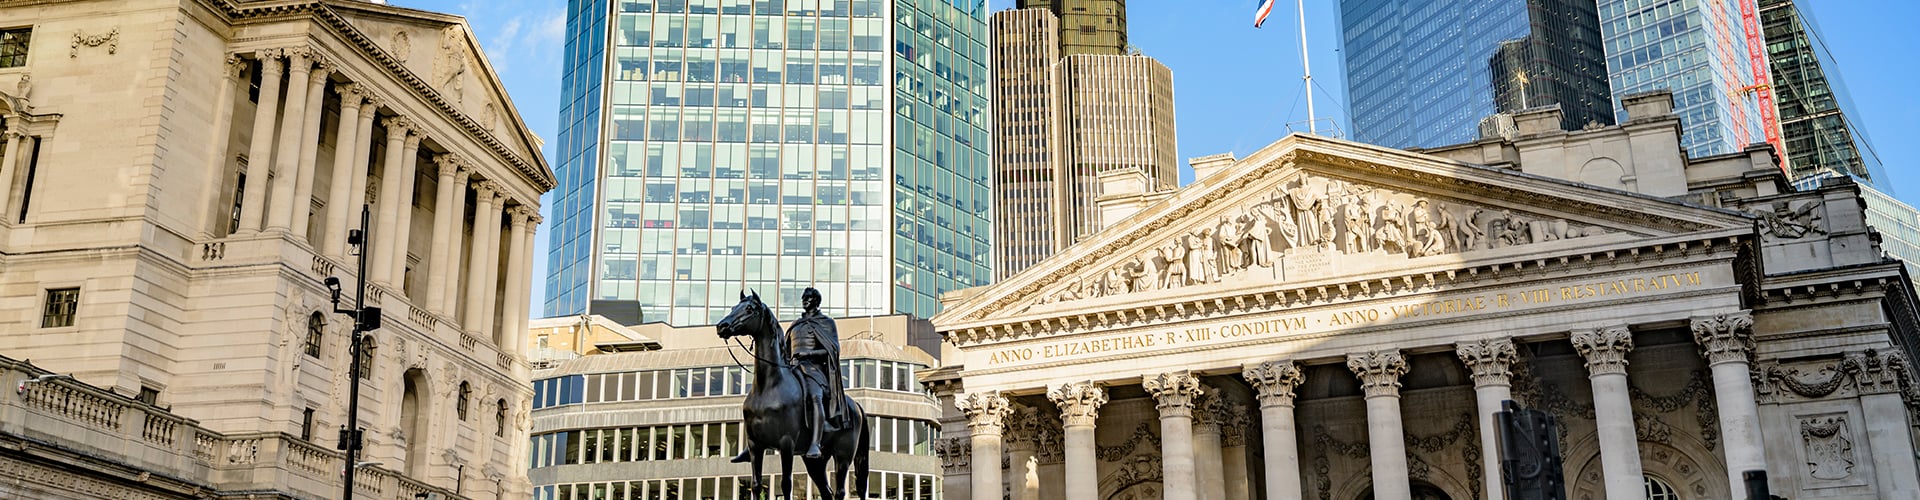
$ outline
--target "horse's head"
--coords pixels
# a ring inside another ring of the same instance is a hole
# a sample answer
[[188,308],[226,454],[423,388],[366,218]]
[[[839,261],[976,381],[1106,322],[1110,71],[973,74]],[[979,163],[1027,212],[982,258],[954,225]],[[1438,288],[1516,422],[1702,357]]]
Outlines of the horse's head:
[[753,328],[763,328],[771,322],[772,312],[760,299],[757,292],[750,294],[743,292],[740,295],[740,300],[725,317],[716,324],[717,333],[723,339],[730,339],[737,336],[745,335],[751,337],[754,333]]

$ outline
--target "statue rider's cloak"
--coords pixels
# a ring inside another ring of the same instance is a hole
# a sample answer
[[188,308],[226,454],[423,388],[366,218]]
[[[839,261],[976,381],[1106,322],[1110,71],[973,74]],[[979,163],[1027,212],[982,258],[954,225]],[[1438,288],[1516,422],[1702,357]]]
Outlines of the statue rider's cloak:
[[796,359],[794,364],[798,366],[807,380],[802,383],[824,385],[822,392],[825,411],[824,418],[827,430],[836,430],[844,427],[843,419],[847,412],[840,368],[840,347],[838,341],[837,329],[833,320],[816,309],[804,311],[801,317],[792,323],[788,331],[790,353],[798,353],[798,347],[810,342],[827,352],[826,357],[810,359]]

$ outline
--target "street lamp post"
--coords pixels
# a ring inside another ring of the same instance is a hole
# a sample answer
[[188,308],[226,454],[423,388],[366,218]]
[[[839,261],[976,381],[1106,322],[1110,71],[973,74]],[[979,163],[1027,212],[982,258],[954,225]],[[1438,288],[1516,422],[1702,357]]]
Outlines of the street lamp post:
[[344,473],[344,487],[343,500],[352,500],[357,469],[361,467],[359,451],[363,448],[363,430],[357,424],[361,371],[371,368],[362,366],[361,355],[364,348],[363,341],[370,331],[381,328],[381,308],[365,306],[365,296],[367,285],[367,249],[369,240],[367,230],[370,219],[370,210],[367,205],[363,205],[361,228],[349,231],[347,242],[357,255],[357,285],[352,309],[340,308],[341,283],[338,277],[327,277],[324,282],[328,288],[335,313],[348,315],[354,319],[349,351],[350,356],[348,418],[346,425],[341,428],[337,448],[346,452],[345,462],[348,466]]

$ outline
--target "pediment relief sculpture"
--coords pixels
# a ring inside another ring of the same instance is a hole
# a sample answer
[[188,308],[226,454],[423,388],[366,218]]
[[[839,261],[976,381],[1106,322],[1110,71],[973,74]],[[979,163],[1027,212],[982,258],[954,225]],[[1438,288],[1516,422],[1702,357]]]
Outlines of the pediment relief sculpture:
[[1606,234],[1609,229],[1577,221],[1334,178],[1302,175],[1206,214],[1188,214],[1189,223],[1161,232],[1163,239],[1149,247],[1106,258],[1095,270],[1045,289],[1017,311],[1057,303],[1181,288],[1315,279],[1339,274],[1344,270],[1365,270],[1384,262],[1466,254]]

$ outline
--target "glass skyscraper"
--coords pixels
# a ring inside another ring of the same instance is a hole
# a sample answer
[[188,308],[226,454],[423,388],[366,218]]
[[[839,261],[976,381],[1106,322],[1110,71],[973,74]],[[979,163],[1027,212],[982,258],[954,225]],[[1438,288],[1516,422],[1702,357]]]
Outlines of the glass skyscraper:
[[1736,152],[1753,143],[1766,141],[1758,99],[1754,65],[1748,51],[1748,39],[1741,8],[1753,8],[1753,0],[1598,0],[1599,15],[1612,87],[1617,96],[1659,89],[1671,89],[1683,127],[1682,144],[1694,158]]
[[1848,118],[1856,115],[1839,76],[1838,69],[1822,40],[1813,19],[1792,0],[1760,0],[1759,5],[1783,137],[1792,176],[1798,178],[1830,170],[1844,173],[1884,189],[1889,186],[1882,164],[1872,150],[1863,129]]
[[580,314],[602,305],[639,306],[643,321],[688,325],[712,323],[727,313],[742,290],[755,290],[785,318],[798,316],[800,291],[811,285],[825,294],[824,311],[837,317],[902,313],[931,317],[941,292],[988,283],[990,221],[986,15],[983,0],[570,0],[559,138],[546,315]]
[[1433,2],[1426,0],[1341,0],[1338,11],[1353,135],[1359,141],[1395,147],[1431,147],[1469,142],[1478,138],[1476,125],[1493,114],[1557,104],[1563,109],[1563,128],[1577,129],[1589,123],[1613,124],[1614,119],[1593,0],[1472,0]]

